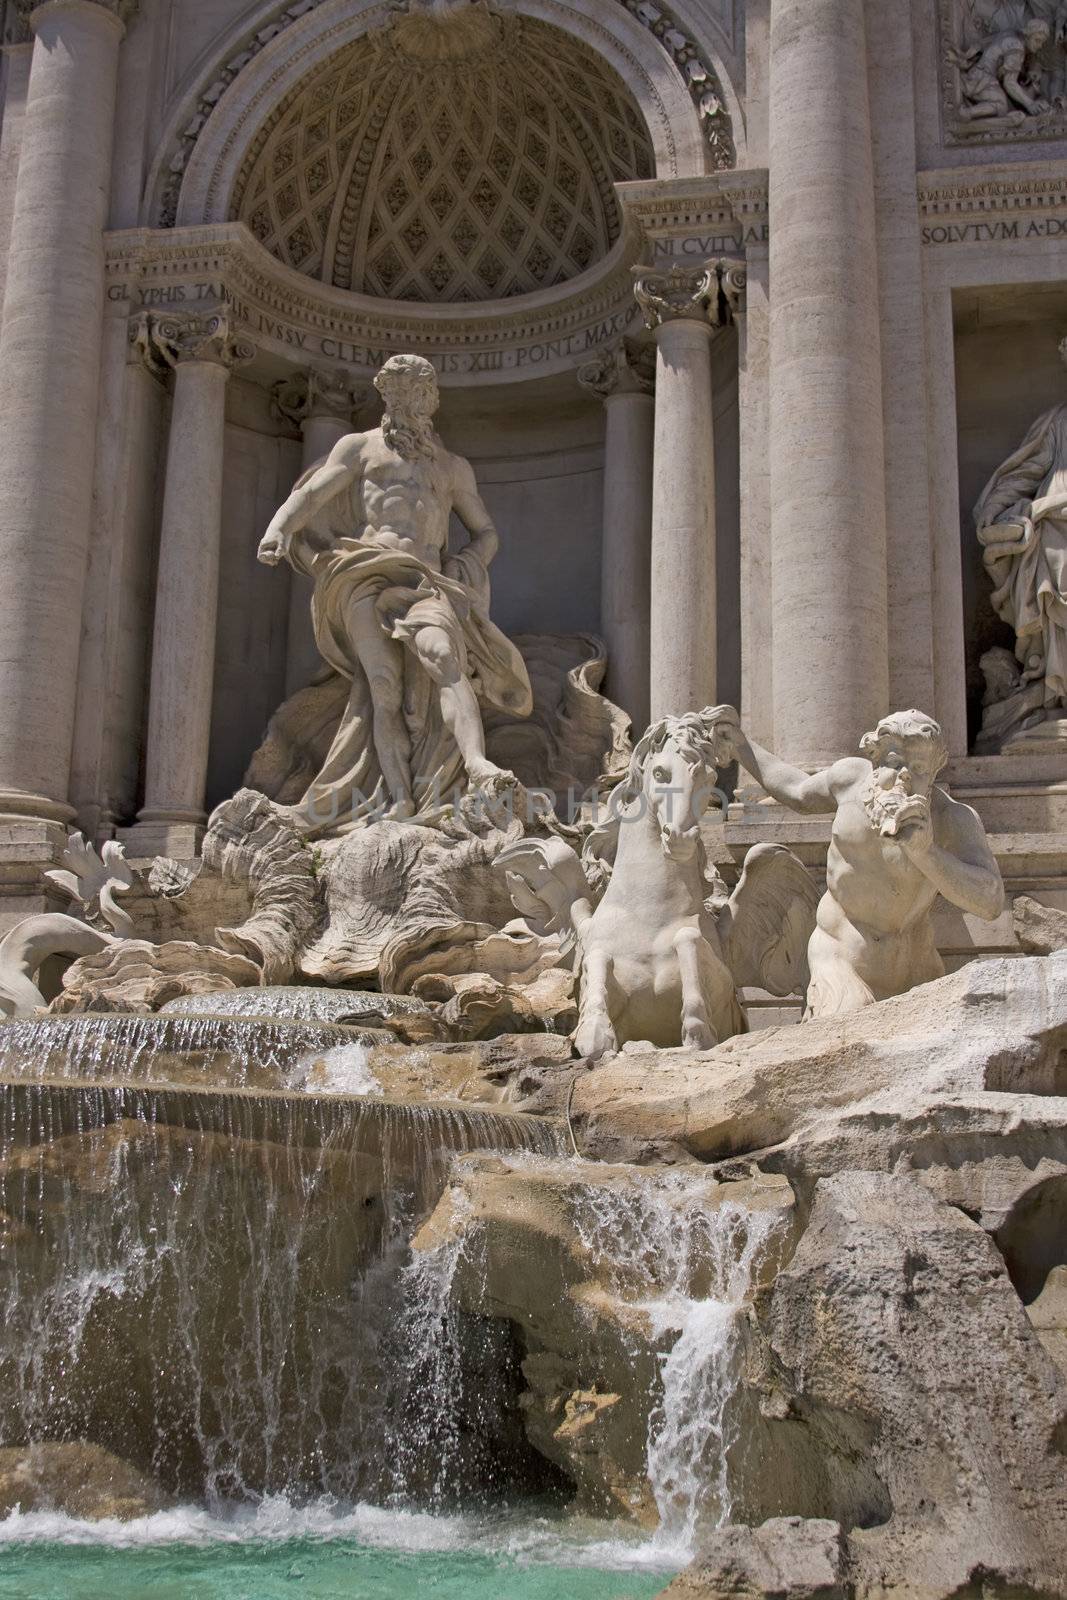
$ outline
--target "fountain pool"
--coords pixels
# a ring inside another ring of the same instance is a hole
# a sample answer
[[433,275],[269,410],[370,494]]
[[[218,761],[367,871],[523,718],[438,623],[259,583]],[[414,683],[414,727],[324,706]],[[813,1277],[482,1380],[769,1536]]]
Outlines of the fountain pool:
[[0,1523],[0,1600],[70,1600],[133,1600],[148,1593],[166,1600],[293,1600],[409,1600],[424,1593],[438,1600],[651,1600],[674,1575],[650,1541],[610,1524],[562,1522],[529,1511],[500,1514],[481,1521],[359,1506],[346,1512],[324,1503],[298,1510],[279,1498],[224,1519],[188,1506],[127,1522],[83,1522],[51,1513],[17,1514]]

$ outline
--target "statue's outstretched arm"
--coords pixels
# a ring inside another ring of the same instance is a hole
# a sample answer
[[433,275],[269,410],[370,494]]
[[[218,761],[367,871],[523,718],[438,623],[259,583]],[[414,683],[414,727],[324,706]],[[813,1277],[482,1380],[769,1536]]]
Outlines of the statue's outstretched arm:
[[260,544],[257,554],[260,561],[272,567],[287,555],[293,537],[303,529],[317,513],[352,482],[359,470],[359,457],[353,457],[349,437],[340,441],[325,462],[296,487],[275,514]]
[[730,748],[740,763],[761,785],[770,796],[781,804],[802,812],[831,813],[836,810],[838,791],[841,782],[854,781],[856,760],[852,759],[836,763],[820,772],[810,774],[785,762],[757,744],[752,744],[739,727],[724,725],[722,731]]

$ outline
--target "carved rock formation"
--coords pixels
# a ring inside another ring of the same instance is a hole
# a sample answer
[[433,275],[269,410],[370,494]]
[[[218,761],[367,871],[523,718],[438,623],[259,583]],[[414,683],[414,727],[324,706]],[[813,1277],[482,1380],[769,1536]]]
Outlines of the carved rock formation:
[[159,945],[128,938],[75,961],[63,975],[61,992],[47,1007],[53,1013],[110,1011],[152,1013],[177,996],[210,994],[260,983],[260,968],[241,954],[185,941],[172,941]]
[[1013,931],[1022,949],[1031,955],[1050,955],[1057,951],[1067,950],[1067,912],[1044,906],[1029,896],[1019,895],[1014,898],[1012,905],[1012,917]]
[[91,1520],[112,1518],[124,1521],[153,1514],[169,1503],[157,1484],[123,1459],[98,1445],[81,1441],[40,1443],[0,1450],[0,1515],[5,1516],[16,1510],[24,1514],[45,1510],[62,1512],[72,1517]]

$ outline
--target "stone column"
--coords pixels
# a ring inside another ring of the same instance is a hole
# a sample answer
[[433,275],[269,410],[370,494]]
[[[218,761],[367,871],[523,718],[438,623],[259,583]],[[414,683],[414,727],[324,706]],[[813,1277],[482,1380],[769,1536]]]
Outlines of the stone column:
[[855,750],[859,736],[888,710],[886,519],[878,276],[864,0],[772,0],[770,38],[770,402],[772,591],[774,614],[774,726],[777,751],[800,765],[821,765]]
[[204,793],[209,751],[216,631],[224,449],[225,391],[232,368],[254,358],[253,346],[233,334],[226,311],[145,317],[141,337],[146,357],[175,369],[161,525],[152,654],[144,805],[127,836],[130,854],[193,855],[198,847],[205,815]]
[[[272,389],[272,408],[275,414],[300,428],[302,443],[302,473],[327,456],[337,441],[353,428],[353,412],[369,398],[369,391],[355,385],[347,373],[326,373],[311,369],[279,381]],[[305,687],[323,663],[314,638],[311,615],[312,582],[308,577],[290,569],[290,586],[285,687],[286,698]]]
[[625,340],[578,369],[578,383],[604,401],[606,419],[601,566],[601,628],[607,648],[606,694],[631,717],[635,739],[645,730],[649,720],[649,652],[655,349]]
[[635,268],[635,295],[656,338],[656,364],[651,563],[650,648],[650,720],[697,710],[715,702],[717,649],[715,488],[711,356],[711,337],[724,318],[717,266]]
[[70,790],[79,828],[91,839],[107,839],[135,810],[141,778],[143,728],[148,696],[146,669],[149,658],[158,521],[157,481],[168,403],[164,377],[146,364],[140,345],[130,336],[144,329],[143,315],[130,320],[127,301],[109,302],[106,310],[91,534],[84,603]]
[[49,0],[32,11],[33,49],[23,117],[18,177],[11,220],[0,359],[0,811],[66,822],[80,634],[92,496],[104,294],[102,238],[110,186],[118,56],[125,25],[119,0]]
[[0,124],[0,323],[2,323],[2,311],[13,210],[21,150],[22,132],[33,47],[33,42],[20,40],[0,46],[0,103],[2,107],[2,120]]

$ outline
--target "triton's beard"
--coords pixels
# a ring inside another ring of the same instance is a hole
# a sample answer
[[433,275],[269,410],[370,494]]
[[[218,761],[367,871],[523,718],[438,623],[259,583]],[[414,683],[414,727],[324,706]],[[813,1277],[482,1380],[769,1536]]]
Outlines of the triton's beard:
[[897,834],[902,824],[922,818],[929,811],[929,801],[925,796],[908,791],[898,782],[888,789],[881,787],[872,776],[864,786],[861,796],[863,808],[873,830],[885,836],[891,837]]
[[394,403],[383,415],[381,424],[383,437],[388,446],[406,459],[414,459],[420,456],[429,458],[433,456],[435,439],[432,418],[408,409],[402,405]]

